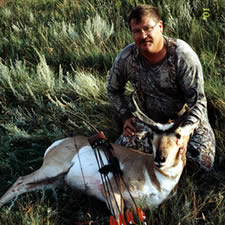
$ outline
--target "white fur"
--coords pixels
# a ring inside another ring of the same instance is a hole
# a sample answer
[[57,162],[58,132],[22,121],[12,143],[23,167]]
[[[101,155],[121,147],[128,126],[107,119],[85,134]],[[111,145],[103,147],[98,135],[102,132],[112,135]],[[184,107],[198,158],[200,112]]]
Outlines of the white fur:
[[153,185],[148,173],[146,169],[145,174],[145,182],[144,186],[142,190],[136,190],[136,192],[132,192],[134,198],[136,198],[140,200],[142,204],[143,204],[147,207],[150,206],[154,208],[158,207],[166,198],[168,198],[171,192],[179,181],[181,173],[179,173],[183,164],[181,161],[175,168],[170,169],[167,171],[170,176],[177,176],[171,179],[170,177],[169,177],[162,174],[156,170],[155,171],[156,176],[160,184],[160,190],[159,190]]
[[[80,149],[79,154],[75,155],[73,159],[72,160],[73,165],[65,176],[65,180],[67,184],[78,189],[83,190],[87,189],[89,194],[93,195],[101,200],[105,200],[104,199],[100,191],[100,190],[102,183],[101,177],[99,171],[98,172],[99,169],[94,152],[94,150],[90,147],[92,146],[84,146],[84,147]],[[108,164],[104,154],[101,151],[100,153],[103,160],[104,164]]]

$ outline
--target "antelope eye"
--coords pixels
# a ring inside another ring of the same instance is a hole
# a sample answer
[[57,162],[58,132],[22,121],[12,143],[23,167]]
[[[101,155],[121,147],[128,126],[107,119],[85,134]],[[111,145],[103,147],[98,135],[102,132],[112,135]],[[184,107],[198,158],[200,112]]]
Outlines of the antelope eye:
[[181,135],[178,133],[176,133],[176,138],[179,139],[181,138]]

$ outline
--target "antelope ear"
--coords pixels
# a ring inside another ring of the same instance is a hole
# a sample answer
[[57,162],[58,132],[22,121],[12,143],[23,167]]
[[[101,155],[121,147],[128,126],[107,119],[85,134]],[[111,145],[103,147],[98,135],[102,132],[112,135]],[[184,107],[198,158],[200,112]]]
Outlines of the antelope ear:
[[179,154],[183,156],[186,152],[186,148],[184,146],[179,149]]
[[183,142],[182,138],[178,139],[177,138],[176,143],[179,147],[180,146],[184,143]]

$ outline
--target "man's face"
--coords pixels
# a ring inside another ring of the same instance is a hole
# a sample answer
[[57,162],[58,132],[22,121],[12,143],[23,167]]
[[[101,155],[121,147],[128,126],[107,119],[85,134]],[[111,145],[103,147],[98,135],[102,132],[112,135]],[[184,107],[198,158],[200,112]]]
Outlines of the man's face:
[[163,25],[162,21],[156,23],[154,20],[147,16],[146,16],[142,18],[142,20],[138,23],[137,24],[135,19],[131,19],[130,25],[133,36],[135,42],[137,47],[139,48],[142,53],[147,54],[151,53],[153,54],[159,52],[161,49],[161,45],[163,36],[162,35],[163,29]]

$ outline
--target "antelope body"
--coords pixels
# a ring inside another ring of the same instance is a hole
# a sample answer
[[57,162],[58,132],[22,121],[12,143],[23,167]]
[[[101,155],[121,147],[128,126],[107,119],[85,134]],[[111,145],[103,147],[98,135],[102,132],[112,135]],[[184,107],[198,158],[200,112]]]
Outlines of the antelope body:
[[[114,156],[118,159],[120,167],[123,172],[123,178],[128,190],[124,189],[124,198],[128,206],[132,207],[132,200],[130,194],[141,203],[142,199],[145,206],[157,207],[171,195],[176,192],[177,185],[186,162],[186,154],[187,144],[191,134],[197,125],[181,127],[181,118],[178,123],[164,124],[155,123],[144,115],[139,112],[135,112],[134,115],[147,122],[152,129],[152,138],[153,154],[148,154],[114,144],[112,144]],[[89,143],[88,138],[84,136],[75,136],[56,141],[46,150],[41,168],[26,176],[20,177],[17,180],[0,199],[0,208],[12,199],[23,193],[33,191],[44,187],[48,188],[56,185],[59,181],[64,182],[73,188],[82,190],[86,190],[88,194],[92,195],[107,203],[102,180],[99,171],[99,167],[96,161],[94,150]],[[116,201],[122,210],[120,195],[116,188],[114,189],[115,200],[111,199],[117,216],[119,212],[115,207]],[[104,152],[100,149],[100,153],[105,165],[107,162]],[[111,173],[108,178],[111,180],[112,186],[116,186],[115,182]]]
[[[140,200],[144,199],[146,203],[152,207],[156,207],[164,201],[169,196],[174,192],[181,175],[186,162],[185,155],[187,142],[190,135],[178,134],[177,131],[172,134],[165,136],[161,134],[156,134],[153,138],[154,154],[147,154],[114,144],[112,144],[114,150],[114,154],[118,159],[123,173],[123,177],[133,197]],[[26,176],[20,177],[17,180],[12,186],[0,199],[0,207],[15,197],[23,193],[33,191],[45,187],[47,188],[62,181],[74,188],[84,190],[86,185],[89,194],[94,196],[101,200],[105,201],[105,195],[101,178],[98,170],[99,170],[93,150],[88,141],[88,138],[83,136],[75,136],[54,142],[46,151],[44,156],[44,160],[41,168]],[[128,204],[133,205],[129,196],[125,191],[126,200]],[[107,165],[105,155],[100,151],[102,157]],[[83,174],[82,176],[81,167],[82,166]],[[182,133],[184,131],[178,130]]]

